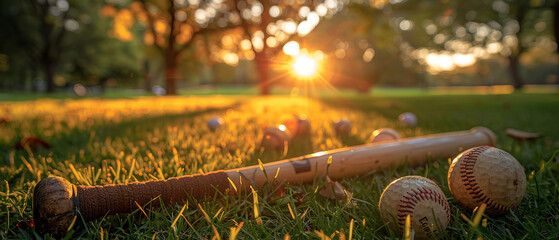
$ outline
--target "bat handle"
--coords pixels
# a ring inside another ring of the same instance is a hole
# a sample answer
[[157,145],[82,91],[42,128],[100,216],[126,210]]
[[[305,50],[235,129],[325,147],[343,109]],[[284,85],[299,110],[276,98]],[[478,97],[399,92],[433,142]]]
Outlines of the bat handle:
[[[96,219],[107,214],[128,213],[137,209],[137,205],[142,206],[150,202],[150,207],[158,207],[162,201],[164,204],[185,202],[189,197],[200,199],[213,193],[217,190],[223,192],[230,186],[225,172],[220,171],[210,173],[185,176],[161,180],[102,186],[76,186],[59,177],[49,177],[42,180],[37,184],[34,191],[33,202],[34,207],[33,212],[35,224],[39,232],[52,234],[57,237],[63,237],[76,216],[80,215],[86,220]],[[161,197],[161,201],[151,200]]]

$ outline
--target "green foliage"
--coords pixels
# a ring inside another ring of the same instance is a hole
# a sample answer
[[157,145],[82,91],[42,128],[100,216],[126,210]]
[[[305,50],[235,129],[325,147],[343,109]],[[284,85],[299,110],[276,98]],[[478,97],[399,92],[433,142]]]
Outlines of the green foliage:
[[[137,45],[120,42],[110,38],[107,33],[110,26],[110,21],[99,16],[99,10],[104,5],[100,2],[68,1],[64,0],[50,1],[40,1],[29,0],[25,1],[3,1],[0,16],[4,22],[11,23],[0,29],[1,34],[6,37],[0,45],[0,53],[8,55],[9,68],[5,71],[0,73],[3,77],[4,87],[41,90],[35,88],[41,83],[62,85],[66,82],[79,82],[93,85],[102,84],[103,79],[111,78],[130,79],[131,74],[138,75],[139,70]],[[65,80],[55,79],[55,75]],[[44,81],[37,80],[38,77]]]
[[[534,1],[496,0],[474,1],[463,0],[451,1],[428,0],[424,1],[355,1],[349,8],[350,12],[359,16],[359,22],[347,17],[350,22],[361,25],[364,30],[342,36],[346,38],[364,38],[368,40],[377,53],[374,60],[366,65],[369,70],[378,68],[382,75],[388,75],[399,82],[411,77],[401,73],[406,69],[410,69],[429,78],[440,73],[430,71],[431,65],[426,62],[427,53],[468,54],[476,57],[478,61],[490,61],[500,68],[509,68],[505,75],[509,75],[516,87],[521,87],[525,80],[530,83],[543,82],[546,77],[534,79],[534,75],[526,74],[527,63],[533,65],[557,65],[553,51],[558,42],[553,36],[554,31],[554,12],[559,1]],[[446,70],[442,72],[443,78],[468,84],[468,78],[462,78],[456,73],[464,73],[474,77],[481,77],[480,81],[487,82],[492,81],[489,76],[481,76],[486,71],[482,63],[469,67]],[[374,70],[363,75],[375,80]],[[414,82],[417,86],[425,82],[421,77]],[[556,75],[558,71],[546,71],[546,75]],[[501,79],[508,79],[500,74],[491,77]],[[528,56],[523,61],[519,61],[521,55]],[[400,72],[400,77],[396,74],[390,73],[395,70]]]
[[[0,173],[0,238],[31,239],[36,235],[32,229],[25,231],[15,227],[19,221],[32,219],[31,198],[34,184],[41,178],[51,175],[61,176],[76,184],[107,184],[159,179],[195,173],[253,165],[262,157],[257,144],[264,126],[275,125],[283,114],[306,113],[311,123],[311,135],[307,138],[295,138],[291,144],[288,157],[366,142],[374,128],[393,127],[406,137],[449,131],[468,129],[478,125],[489,127],[498,135],[498,147],[514,155],[526,169],[528,180],[527,195],[518,209],[503,217],[483,216],[488,225],[473,227],[459,215],[472,216],[471,212],[463,208],[452,198],[448,188],[446,176],[449,165],[448,159],[434,159],[425,165],[414,168],[400,167],[341,180],[341,184],[353,193],[353,198],[340,201],[325,198],[314,191],[325,182],[320,180],[308,185],[285,185],[285,194],[275,195],[274,190],[279,186],[268,186],[256,190],[256,196],[249,193],[223,196],[215,195],[200,201],[190,200],[191,205],[173,205],[155,209],[144,208],[129,215],[111,216],[85,223],[71,231],[71,238],[109,239],[122,238],[191,239],[212,238],[216,232],[223,238],[228,238],[232,227],[239,227],[238,239],[281,239],[287,233],[294,239],[315,238],[322,234],[339,238],[349,236],[350,221],[354,218],[353,239],[393,239],[399,236],[382,223],[378,211],[378,201],[384,187],[396,178],[408,175],[425,176],[437,182],[449,199],[452,216],[450,225],[444,233],[443,239],[516,239],[529,238],[554,239],[559,233],[559,181],[559,167],[555,153],[559,148],[559,131],[554,124],[559,117],[556,110],[559,100],[557,94],[467,95],[430,95],[409,93],[400,96],[370,97],[328,97],[318,100],[283,97],[252,97],[234,96],[225,98],[207,97],[148,98],[111,100],[91,99],[57,101],[43,100],[14,103],[1,103],[3,109],[9,109],[13,121],[0,127],[5,134],[0,137]],[[16,139],[25,134],[35,135],[45,138],[54,146],[51,150],[13,150],[12,145]],[[534,142],[517,143],[505,136],[504,129],[510,127],[543,133],[547,136]],[[336,138],[330,122],[339,117],[350,118],[354,127],[351,139]],[[412,111],[419,117],[419,127],[411,129],[400,127],[395,117],[403,111]],[[222,116],[225,121],[224,128],[211,132],[204,123],[213,116]],[[254,219],[253,197],[257,198],[262,224]]]
[[142,78],[140,69],[141,65],[140,60],[144,54],[141,50],[142,46],[140,41],[135,41],[125,42],[109,37],[109,32],[112,21],[97,14],[101,5],[96,6],[89,6],[94,8],[89,16],[88,24],[84,24],[80,30],[76,35],[72,36],[73,43],[70,48],[76,50],[68,52],[67,57],[72,60],[66,64],[64,69],[69,81],[84,83],[90,85],[104,85],[103,81],[110,79],[117,80],[120,86],[126,86],[126,84],[134,83],[138,82],[138,78]]

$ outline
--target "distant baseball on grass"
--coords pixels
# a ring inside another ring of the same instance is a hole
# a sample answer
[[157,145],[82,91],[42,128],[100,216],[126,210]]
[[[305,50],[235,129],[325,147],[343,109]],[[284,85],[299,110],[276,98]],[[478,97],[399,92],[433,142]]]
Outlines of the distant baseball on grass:
[[453,161],[448,172],[448,183],[452,194],[457,201],[467,208],[473,209],[484,203],[487,203],[486,213],[492,215],[500,215],[505,214],[519,206],[524,196],[526,188],[526,177],[522,165],[510,154],[500,149],[488,146],[481,146],[466,150],[457,156]]
[[411,228],[414,233],[415,239],[434,239],[442,233],[446,228],[450,221],[450,210],[448,202],[443,192],[436,183],[426,178],[418,176],[407,176],[396,180],[386,187],[381,196],[379,204],[379,209],[382,220],[395,232],[403,232],[406,218],[409,214],[411,223]]
[[398,117],[399,122],[405,127],[414,127],[416,126],[418,121],[416,115],[410,112],[405,112],[401,114]]
[[224,122],[222,118],[218,117],[214,117],[209,120],[208,119],[207,125],[210,130],[215,130],[219,128],[223,125]]

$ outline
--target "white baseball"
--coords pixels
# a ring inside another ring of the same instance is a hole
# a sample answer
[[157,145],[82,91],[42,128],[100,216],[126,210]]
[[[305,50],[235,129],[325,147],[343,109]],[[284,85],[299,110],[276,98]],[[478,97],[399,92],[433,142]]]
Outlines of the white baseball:
[[481,146],[466,150],[457,156],[453,161],[449,169],[448,176],[448,183],[452,194],[456,200],[469,209],[473,209],[479,206],[483,203],[487,203],[486,213],[492,215],[498,215],[505,214],[519,206],[524,196],[526,188],[526,178],[523,167],[512,155],[500,149],[488,146]]
[[426,178],[418,176],[410,176],[397,179],[385,188],[380,199],[379,205],[379,209],[382,220],[395,232],[403,232],[406,216],[410,214],[411,228],[415,233],[415,239],[434,239],[442,233],[450,221],[450,210],[448,202],[442,190],[438,187],[436,183]]
[[416,115],[410,112],[406,112],[399,115],[398,118],[401,124],[406,127],[413,127],[417,125],[417,120],[418,122]]
[[385,142],[389,142],[394,141],[400,139],[400,135],[394,130],[390,128],[379,128],[381,129],[377,129],[371,134],[370,141],[372,143]]
[[209,120],[208,119],[207,125],[210,130],[215,130],[219,128],[223,125],[223,119],[219,117],[214,117]]

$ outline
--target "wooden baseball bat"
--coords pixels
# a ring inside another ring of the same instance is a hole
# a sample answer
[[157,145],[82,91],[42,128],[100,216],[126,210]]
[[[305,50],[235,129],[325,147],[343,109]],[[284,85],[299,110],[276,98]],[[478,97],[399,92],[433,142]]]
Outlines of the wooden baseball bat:
[[[398,140],[394,142],[369,144],[316,153],[301,157],[265,164],[261,170],[260,165],[222,171],[178,177],[162,180],[103,186],[76,186],[59,177],[49,177],[42,180],[35,187],[33,198],[33,211],[34,219],[38,232],[63,236],[79,214],[86,220],[98,218],[108,214],[129,213],[159,196],[164,204],[185,202],[190,197],[200,199],[217,191],[225,192],[237,188],[245,188],[253,184],[259,186],[274,180],[281,182],[295,183],[310,182],[317,176],[322,176],[328,170],[328,176],[333,179],[363,174],[376,170],[381,170],[407,161],[410,167],[424,164],[428,158],[452,157],[465,149],[482,145],[495,145],[496,138],[492,131],[483,127],[476,127],[470,130],[444,133]],[[152,201],[150,206],[157,207],[160,201]],[[327,162],[329,157],[333,157],[329,167]]]

